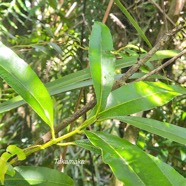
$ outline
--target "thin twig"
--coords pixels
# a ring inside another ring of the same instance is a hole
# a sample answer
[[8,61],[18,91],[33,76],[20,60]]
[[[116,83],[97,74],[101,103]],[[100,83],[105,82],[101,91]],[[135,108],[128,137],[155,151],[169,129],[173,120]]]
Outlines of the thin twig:
[[144,80],[150,76],[156,73],[169,65],[179,58],[183,55],[186,54],[186,49],[185,49],[177,55],[166,62],[164,64],[153,70],[147,74],[143,76],[142,77],[135,80],[134,82],[136,82]]
[[106,22],[108,18],[109,13],[113,4],[114,0],[110,0],[110,2],[109,3],[106,11],[103,18],[102,23],[106,23]]
[[129,78],[137,71],[138,71],[140,67],[146,63],[157,51],[167,43],[172,36],[183,28],[184,27],[178,28],[176,28],[166,33],[152,49],[147,53],[145,57],[142,58],[127,71],[120,79],[116,81],[113,87],[113,89],[116,89],[124,85]]
[[163,9],[155,2],[153,1],[155,0],[148,0],[153,4],[157,7],[157,8],[166,18],[174,27],[175,25],[175,24],[171,19],[164,11],[165,10],[161,10]]

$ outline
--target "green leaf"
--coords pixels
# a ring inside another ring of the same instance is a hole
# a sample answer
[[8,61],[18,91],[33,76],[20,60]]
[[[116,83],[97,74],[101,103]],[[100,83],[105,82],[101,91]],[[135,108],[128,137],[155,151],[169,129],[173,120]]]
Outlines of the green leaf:
[[186,186],[186,179],[181,175],[174,169],[172,167],[165,163],[161,161],[157,158],[153,156],[149,155],[149,156],[159,168],[163,173],[170,181],[173,186],[178,186],[176,185],[182,186]]
[[15,145],[9,145],[6,150],[8,152],[12,154],[13,155],[17,155],[18,159],[18,160],[22,160],[26,159],[26,155],[25,155],[24,151]]
[[22,160],[26,159],[26,156],[22,149],[21,149],[14,145],[9,145],[6,150],[7,151],[3,153],[0,158],[0,168],[1,166],[0,173],[0,180],[3,185],[4,183],[4,178],[5,174],[8,174],[12,176],[16,173],[15,172],[13,168],[9,162],[8,164],[8,160],[15,155],[17,155],[18,159],[18,160]]
[[[153,61],[161,60],[166,58],[170,58],[175,56],[181,52],[178,50],[159,50],[161,51],[157,51],[156,54],[151,57],[148,61],[148,62]],[[131,66],[136,63],[136,60],[137,62],[139,56],[133,56],[129,57],[124,57],[120,59],[117,59],[116,62],[116,68],[125,68]],[[142,58],[147,55],[145,54],[141,54],[140,57],[141,58]]]
[[[48,82],[46,85],[47,88],[51,95],[59,94],[60,93],[82,87],[92,85],[92,82],[90,82],[90,70],[88,69],[84,69],[77,72],[67,75],[52,82]],[[0,103],[0,113],[2,113],[18,107],[26,103],[25,102],[20,96],[18,96],[14,98],[7,101],[3,103]],[[158,51],[149,61],[159,60],[173,57],[179,53],[179,51],[175,50],[160,50],[162,51]],[[130,66],[136,63],[138,57],[134,56],[132,57],[124,57],[126,58],[116,60],[116,68],[125,68]],[[140,55],[143,56],[143,55],[144,54]]]
[[160,82],[137,82],[135,83],[127,84],[112,92],[110,94],[107,100],[106,110],[99,113],[99,118],[104,118],[116,116],[122,116],[132,114],[138,112],[147,110],[163,105],[175,97],[182,94],[186,93],[185,89],[181,87],[174,85],[176,86],[171,86],[164,84]]
[[11,156],[12,155],[7,152],[5,152],[1,155],[0,160],[0,180],[3,185],[4,183],[4,178],[9,166],[9,164],[7,162],[8,160]]
[[62,50],[61,49],[56,43],[48,42],[48,43],[57,53],[61,55],[62,54]]
[[44,186],[73,186],[74,184],[72,179],[68,176],[56,170],[43,167],[24,166],[19,166],[21,167],[15,167],[16,173],[14,177],[11,177],[7,175],[5,179],[5,185],[8,186],[13,186],[11,185],[18,186],[27,186],[31,185]]
[[14,176],[15,175],[15,171],[12,165],[10,164],[9,163],[8,169],[6,173],[7,174],[11,176]]
[[0,77],[4,79],[16,92],[22,96],[22,97],[33,109],[52,129],[53,125],[53,104],[50,96],[47,90],[41,81],[36,74],[26,62],[25,62],[20,58],[11,50],[0,42]]
[[127,18],[136,30],[141,37],[151,49],[152,47],[152,46],[150,42],[147,38],[146,36],[138,24],[130,14],[127,9],[123,6],[119,0],[114,0],[114,1],[116,4]]
[[186,180],[180,175],[172,168],[167,165],[163,171],[162,162],[154,160],[150,157],[142,150],[136,146],[130,143],[126,140],[112,135],[101,132],[93,132],[85,131],[85,133],[94,146],[101,148],[103,160],[106,164],[108,164],[117,178],[125,184],[125,186],[154,186],[171,186],[180,185],[185,186]]
[[93,152],[97,154],[101,154],[101,153],[100,149],[96,147],[93,145],[91,144],[93,143],[89,143],[91,142],[87,139],[82,139],[84,140],[79,140],[75,141],[75,144],[81,147]]
[[145,118],[136,117],[128,116],[117,116],[115,117],[111,117],[108,119],[116,119],[125,122],[143,130],[156,134],[163,137],[167,138],[171,140],[185,145],[186,143],[186,129],[166,122],[161,122],[156,120]]
[[109,94],[112,88],[113,82],[114,82],[115,68],[115,58],[113,54],[111,54],[111,50],[113,50],[113,46],[112,37],[108,28],[104,24],[97,22],[95,22],[90,36],[89,48],[89,52],[90,70],[96,95],[97,101],[97,112],[104,109],[106,105],[106,101]]

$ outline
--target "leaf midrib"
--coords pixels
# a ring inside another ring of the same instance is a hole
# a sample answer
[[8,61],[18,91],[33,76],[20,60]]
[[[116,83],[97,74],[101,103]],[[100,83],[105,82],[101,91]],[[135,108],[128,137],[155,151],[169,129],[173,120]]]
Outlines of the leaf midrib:
[[99,113],[99,115],[104,114],[104,111],[106,113],[107,112],[111,110],[111,109],[115,109],[115,108],[123,105],[131,102],[136,101],[140,99],[149,98],[147,97],[157,94],[162,93],[166,92],[164,93],[168,92],[173,93],[177,93],[178,95],[180,94],[174,91],[170,91],[163,89],[160,90],[164,90],[166,91],[161,91],[154,93],[150,94],[140,97],[133,99],[129,100],[131,101],[122,102],[121,104],[117,104],[116,106],[110,107],[107,109]]
[[[169,183],[173,186],[169,178],[167,178],[167,177],[164,173],[163,171],[162,173],[162,171],[154,161],[152,160],[153,163],[157,168],[164,176]],[[97,137],[103,141],[110,147],[110,144],[105,141],[105,140],[98,136],[94,133],[92,131],[93,134],[97,136]],[[111,149],[114,149],[115,152],[116,150],[117,155],[119,155],[120,158],[120,154],[117,153],[120,153],[118,151],[111,146]],[[134,169],[132,168],[128,162],[127,166],[128,164],[130,168],[134,171],[135,175],[136,175],[136,173]],[[147,186],[145,184],[142,180],[142,183],[144,183],[144,186]],[[137,175],[137,178],[138,176],[141,181],[141,178]],[[123,159],[122,157],[121,159]]]
[[[105,143],[108,145],[106,146],[108,146],[115,152],[116,150],[116,154],[120,157],[118,158],[121,158],[123,162],[124,162],[127,167],[128,164],[129,167],[134,173],[137,178],[139,178],[140,182],[141,180],[143,185],[144,183],[144,186],[145,186],[145,184],[141,179],[136,173],[130,165],[131,164],[127,163],[127,161],[121,156],[120,155],[117,150],[112,147],[112,146],[99,136],[98,137],[95,133],[91,132],[92,133],[95,135],[101,140]],[[102,152],[103,154],[103,150],[100,146],[99,148],[100,148]]]

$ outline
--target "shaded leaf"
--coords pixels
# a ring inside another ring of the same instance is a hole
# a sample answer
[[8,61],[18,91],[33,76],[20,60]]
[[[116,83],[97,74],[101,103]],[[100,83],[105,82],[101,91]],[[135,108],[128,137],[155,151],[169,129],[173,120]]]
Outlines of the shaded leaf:
[[[147,63],[151,61],[162,60],[160,59],[170,58],[175,56],[181,52],[178,50],[160,50],[156,52],[155,55],[154,55],[149,59]],[[139,57],[139,54],[138,56],[124,57],[120,59],[117,59],[116,62],[116,68],[123,68],[131,66],[134,64],[135,64]],[[147,54],[142,54],[141,53],[140,58],[142,58]]]
[[48,44],[59,54],[61,55],[62,53],[62,51],[60,47],[55,43],[49,42]]
[[101,154],[101,153],[100,149],[96,147],[93,145],[91,144],[93,143],[89,143],[91,142],[87,139],[82,139],[84,140],[78,140],[74,142],[79,146],[88,150],[96,153],[97,154]]
[[133,26],[141,37],[146,43],[151,49],[152,47],[152,46],[150,42],[147,38],[146,36],[138,24],[130,14],[127,9],[123,6],[119,0],[115,0],[115,2],[116,4],[127,18],[129,21]]

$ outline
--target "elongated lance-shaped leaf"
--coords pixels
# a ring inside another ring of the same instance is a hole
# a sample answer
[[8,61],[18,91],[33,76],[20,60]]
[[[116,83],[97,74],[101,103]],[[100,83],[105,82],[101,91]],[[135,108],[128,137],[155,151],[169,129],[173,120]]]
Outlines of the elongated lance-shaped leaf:
[[148,110],[154,108],[158,106],[162,106],[175,97],[186,93],[186,89],[179,86],[173,85],[167,85],[163,83],[159,82],[135,82],[137,83],[133,83],[126,85],[125,85],[114,91],[110,93],[110,94],[107,100],[107,105],[105,110],[100,113],[98,117],[103,118],[105,118],[115,116],[123,116],[131,114],[142,111]]
[[[91,84],[92,86],[92,81],[88,79],[90,79],[90,71],[89,69],[86,69],[70,74],[58,79],[48,83],[46,83],[46,86],[51,96],[52,95],[53,95],[79,88],[90,85]],[[26,103],[25,102],[20,96],[18,96],[14,98],[4,102],[0,104],[0,113],[2,113],[18,107]],[[158,51],[149,61],[159,60],[173,57],[179,53],[179,51],[173,50],[161,50],[163,51]],[[116,68],[125,68],[131,66],[136,63],[138,56],[134,56],[132,57],[124,57],[126,58],[116,60]],[[144,54],[140,55],[143,57]]]
[[106,101],[109,94],[112,88],[113,82],[114,82],[115,66],[115,58],[113,54],[111,54],[111,50],[113,50],[113,46],[112,39],[109,29],[104,24],[97,22],[95,22],[90,36],[89,48],[89,52],[90,70],[96,95],[97,101],[97,112],[104,109],[106,105]]
[[185,186],[186,180],[178,173],[174,169],[167,165],[163,167],[164,163],[153,158],[148,156],[145,152],[138,147],[130,143],[126,140],[103,132],[93,132],[85,131],[85,133],[92,144],[101,149],[102,153],[102,157],[104,162],[109,165],[116,177],[126,185],[124,186],[161,186],[159,185],[166,186],[174,186],[176,185]]
[[22,96],[22,97],[33,109],[52,129],[53,125],[53,104],[50,96],[47,90],[44,85],[33,70],[32,70],[30,66],[20,58],[11,50],[0,42],[0,77],[6,81],[16,92]]
[[125,122],[143,130],[156,134],[163,137],[167,138],[171,140],[185,145],[186,143],[186,129],[182,127],[177,126],[169,123],[165,122],[158,121],[153,119],[136,117],[130,116],[118,116],[114,117],[107,118],[109,119],[116,119]]
[[138,24],[130,14],[127,9],[123,6],[119,0],[114,0],[114,1],[116,4],[127,18],[129,21],[133,26],[141,37],[146,43],[151,49],[152,47],[152,46],[150,42],[147,38],[146,36]]

